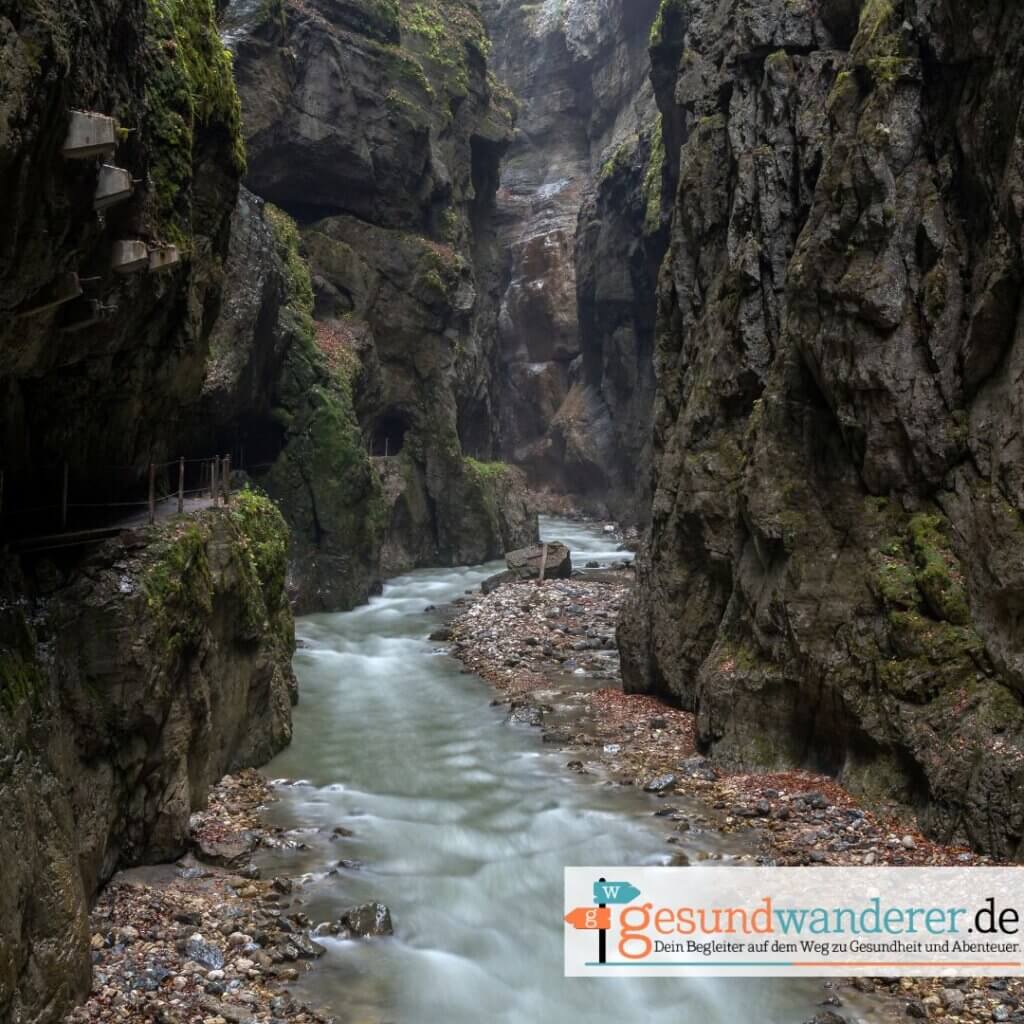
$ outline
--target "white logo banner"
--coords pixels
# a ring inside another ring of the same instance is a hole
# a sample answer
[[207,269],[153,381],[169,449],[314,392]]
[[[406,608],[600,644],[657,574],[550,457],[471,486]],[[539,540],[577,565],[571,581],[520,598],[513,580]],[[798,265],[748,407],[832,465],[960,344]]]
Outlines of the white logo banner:
[[841,975],[896,976],[1007,976],[1024,974],[1024,868],[800,867],[757,868],[701,867],[652,868],[591,867],[565,869],[565,971],[567,976],[626,976],[833,977]]

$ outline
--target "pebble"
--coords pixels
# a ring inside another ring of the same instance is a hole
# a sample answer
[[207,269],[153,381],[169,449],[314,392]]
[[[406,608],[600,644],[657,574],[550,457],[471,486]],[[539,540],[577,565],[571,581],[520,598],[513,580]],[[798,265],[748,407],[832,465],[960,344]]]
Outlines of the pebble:
[[959,1013],[963,1008],[965,1001],[965,996],[963,992],[958,989],[950,988],[942,989],[941,998],[944,1007],[954,1013]]
[[654,778],[648,781],[643,787],[645,792],[657,794],[663,794],[672,790],[675,786],[678,778],[673,774],[665,774]]

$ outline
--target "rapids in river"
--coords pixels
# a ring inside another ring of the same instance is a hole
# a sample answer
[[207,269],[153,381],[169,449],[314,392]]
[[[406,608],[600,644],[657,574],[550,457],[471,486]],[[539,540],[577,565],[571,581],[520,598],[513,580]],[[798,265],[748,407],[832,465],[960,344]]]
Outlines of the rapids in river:
[[[312,615],[299,620],[295,665],[301,689],[293,744],[266,768],[267,775],[297,780],[280,786],[267,818],[296,832],[306,849],[263,853],[264,873],[307,874],[295,894],[312,921],[333,920],[346,908],[371,899],[385,902],[393,912],[395,938],[354,941],[319,939],[329,950],[295,988],[297,995],[336,1014],[341,1022],[408,1024],[561,1024],[565,1022],[693,1022],[697,1024],[797,1024],[810,1018],[824,994],[820,982],[695,979],[567,979],[563,977],[563,866],[665,864],[668,851],[647,797],[596,776],[567,772],[566,754],[543,744],[538,731],[509,725],[490,688],[426,638],[439,624],[438,613],[424,610],[456,599],[504,565],[478,567],[419,571],[393,580],[367,605],[347,613]],[[600,527],[542,519],[542,536],[567,542],[577,565],[629,558]],[[337,825],[353,831],[349,839],[331,835]]]

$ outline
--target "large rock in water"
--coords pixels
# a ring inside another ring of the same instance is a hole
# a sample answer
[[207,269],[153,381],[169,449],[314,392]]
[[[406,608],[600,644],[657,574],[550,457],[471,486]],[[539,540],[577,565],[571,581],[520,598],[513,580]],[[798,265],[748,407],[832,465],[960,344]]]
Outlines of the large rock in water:
[[378,902],[370,902],[345,910],[340,919],[340,924],[356,937],[376,937],[393,935],[393,926],[390,911],[386,905]]
[[1024,855],[1024,635],[1019,626],[1024,600],[1024,437],[1021,433],[1024,326],[1019,315],[1024,122],[1019,83],[1024,72],[1024,6],[1010,0],[968,5],[951,0],[829,0],[691,0],[664,5],[651,48],[674,201],[671,246],[660,280],[654,451],[658,453],[650,540],[620,632],[627,689],[666,692],[698,713],[699,743],[718,757],[751,766],[800,763],[832,772],[873,802],[896,801],[919,811],[925,829],[939,839],[963,839],[1003,859]]
[[571,555],[567,546],[560,542],[553,542],[545,544],[540,544],[507,553],[505,557],[509,571],[521,580],[540,579],[542,564],[545,578],[570,578],[572,570]]

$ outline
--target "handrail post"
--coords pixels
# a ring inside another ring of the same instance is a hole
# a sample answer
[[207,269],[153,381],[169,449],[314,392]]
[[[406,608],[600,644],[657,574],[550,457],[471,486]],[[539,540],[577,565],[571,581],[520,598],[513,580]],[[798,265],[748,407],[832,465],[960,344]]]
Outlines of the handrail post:
[[231,453],[224,456],[223,467],[223,487],[224,501],[225,505],[229,503],[231,494],[230,493]]
[[62,497],[61,512],[61,529],[66,531],[67,525],[68,497],[69,474],[68,465],[66,461],[63,465]]
[[148,492],[149,514],[149,522],[151,526],[155,523],[155,486],[156,466],[152,461],[149,465],[149,483]]
[[184,510],[184,493],[185,471],[185,458],[180,456],[179,461],[178,488],[178,506],[177,510],[180,515]]
[[211,462],[211,498],[214,505],[216,505],[218,498],[218,468],[219,458],[215,456]]

